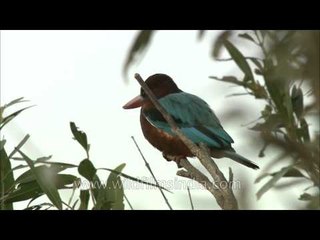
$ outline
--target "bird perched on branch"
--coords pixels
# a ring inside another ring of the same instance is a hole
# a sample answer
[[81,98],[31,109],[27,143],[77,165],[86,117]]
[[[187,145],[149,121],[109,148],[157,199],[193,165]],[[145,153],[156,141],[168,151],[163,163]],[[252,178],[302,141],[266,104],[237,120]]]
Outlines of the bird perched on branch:
[[[260,168],[256,164],[235,152],[231,145],[234,141],[223,128],[218,118],[205,101],[194,95],[184,92],[178,88],[172,78],[164,74],[156,74],[149,77],[145,82],[150,89],[154,94],[159,102],[175,121],[178,126],[185,135],[192,141],[197,144],[202,143],[206,144],[210,150],[211,157],[220,158],[224,157],[229,158],[237,162],[250,168],[256,169]],[[140,118],[141,128],[146,139],[156,148],[162,152],[164,157],[169,156],[174,156],[183,158],[188,157],[194,157],[188,147],[172,132],[171,128],[162,115],[155,107],[141,87],[140,95],[134,98],[122,107],[125,109],[129,109],[141,107]]]

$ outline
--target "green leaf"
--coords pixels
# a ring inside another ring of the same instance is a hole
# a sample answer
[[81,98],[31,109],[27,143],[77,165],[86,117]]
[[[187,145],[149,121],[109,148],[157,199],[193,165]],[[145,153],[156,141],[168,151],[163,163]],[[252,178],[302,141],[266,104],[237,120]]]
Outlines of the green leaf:
[[79,174],[87,179],[87,180],[92,181],[94,180],[94,176],[96,175],[96,169],[92,163],[89,159],[84,159],[79,165],[78,170]]
[[30,199],[39,197],[44,194],[43,193],[43,192],[39,185],[36,181],[32,181],[23,184],[17,189],[10,193],[5,198],[6,201],[11,203],[15,202],[22,201]]
[[28,133],[20,142],[17,146],[9,155],[9,159],[11,159],[11,158],[17,151],[18,150],[27,142],[30,137],[30,136]]
[[198,40],[201,40],[203,38],[205,31],[206,30],[199,30],[198,33],[198,37],[197,35]]
[[[34,169],[43,175],[48,172],[50,172],[56,174],[66,169],[64,166],[56,165],[51,165],[49,166],[43,165],[39,166],[34,166]],[[29,169],[18,177],[15,182],[16,185],[23,183],[29,182],[37,179],[32,169]]]
[[320,209],[320,197],[319,192],[317,195],[313,196],[312,195],[307,193],[303,193],[299,198],[299,200],[303,201],[307,201],[309,202],[307,206],[308,209]]
[[238,34],[238,37],[246,39],[255,43],[256,43],[254,39],[252,38],[253,37],[248,34],[249,33],[244,33],[242,34]]
[[136,38],[133,43],[125,61],[125,62],[123,70],[123,74],[126,75],[129,68],[133,63],[137,61],[138,54],[142,55],[141,53],[148,47],[151,41],[153,35],[155,31],[147,30],[143,30],[139,32]]
[[236,77],[232,76],[225,76],[221,78],[215,77],[217,76],[209,76],[209,78],[214,79],[220,81],[231,83],[241,86],[245,86],[245,83],[243,81],[239,81]]
[[[290,169],[281,177],[302,177],[306,178],[305,177],[299,170],[294,167],[291,166]],[[277,172],[273,172],[275,173],[267,173],[263,174],[256,179],[255,182],[256,183],[260,182],[262,179],[268,176],[275,176],[279,173]]]
[[34,106],[28,106],[30,107],[26,107],[17,111],[2,119],[1,118],[0,126],[0,130],[7,124],[12,120],[18,115],[25,110]]
[[281,41],[282,43],[287,44],[291,41],[292,41],[294,33],[295,35],[297,31],[293,30],[288,30],[286,35],[285,35]]
[[256,58],[249,58],[257,67],[260,71],[262,75],[263,71],[263,66],[261,62]]
[[247,81],[254,81],[254,77],[250,67],[244,56],[242,54],[232,43],[225,39],[224,44],[230,55],[236,63],[238,66],[247,77]]
[[268,173],[265,173],[263,174],[256,178],[256,179],[254,183],[258,183],[263,179],[266,177],[270,176],[272,174]]
[[40,210],[42,207],[47,206],[48,208],[43,210],[45,210],[49,209],[49,208],[54,207],[51,203],[40,203],[42,204],[38,204],[36,205],[30,206],[22,210]]
[[49,165],[54,165],[64,170],[65,169],[70,168],[74,168],[79,166],[77,165],[67,163],[59,162],[47,162],[47,160],[38,159],[34,162],[37,164],[40,163],[51,164]]
[[36,180],[38,183],[43,192],[47,195],[50,200],[58,209],[62,210],[62,202],[58,191],[54,183],[55,177],[58,175],[52,171],[49,170],[45,171],[38,171],[34,166],[34,164],[32,160],[22,152],[19,149],[18,151],[28,164],[36,178]]
[[10,106],[15,104],[24,102],[28,102],[28,100],[23,100],[24,97],[19,97],[21,98],[18,98],[12,101],[7,104],[4,105],[4,108],[8,108]]
[[48,155],[50,156],[46,156],[38,158],[35,160],[35,163],[42,162],[40,163],[45,163],[46,162],[52,158],[52,155]]
[[[5,198],[7,202],[14,202],[27,200],[33,198],[33,200],[43,195],[44,193],[39,184],[36,180],[31,180],[29,181],[24,181],[19,184],[18,188],[8,194],[9,195]],[[79,179],[75,176],[68,174],[57,174],[57,175],[54,179],[53,184],[57,187],[55,188],[60,189],[71,188],[66,186],[74,183],[73,182]],[[45,174],[45,169],[43,168],[38,168],[37,171],[42,171],[42,174]]]
[[261,111],[261,115],[264,119],[268,119],[269,115],[270,116],[272,112],[272,107],[270,105],[266,105],[264,109],[264,110]]
[[[110,209],[119,210],[123,210],[124,208],[124,192],[122,183],[118,173],[111,172],[108,177],[106,187],[101,189],[100,189],[96,204],[95,209],[102,209],[106,210]],[[121,172],[125,166],[125,164],[122,164],[115,168],[114,171],[119,172]]]
[[301,89],[302,88],[296,88],[295,84],[291,92],[291,99],[293,111],[296,114],[297,118],[301,118],[301,117],[303,113],[303,93]]
[[69,174],[58,174],[55,180],[55,184],[58,189],[67,188],[67,185],[71,185],[72,184],[79,179],[79,178],[73,175]]
[[310,138],[309,129],[308,125],[305,119],[303,117],[300,121],[300,125],[301,127],[297,130],[299,131],[299,135],[304,141],[305,142],[310,142]]
[[222,49],[223,44],[224,46],[224,41],[228,39],[230,37],[231,33],[231,31],[223,31],[223,32],[219,34],[219,35],[213,44],[212,53],[211,51],[211,56],[215,59],[219,57]]
[[258,201],[262,196],[264,194],[276,184],[276,182],[277,182],[293,167],[291,166],[287,167],[282,168],[279,172],[278,172],[265,184],[264,184],[256,194]]
[[171,191],[161,186],[159,186],[155,184],[147,182],[144,181],[137,178],[131,176],[124,173],[119,172],[112,169],[106,168],[99,168],[96,170],[106,170],[114,173],[119,175],[120,176],[136,182],[159,188],[160,188],[168,192],[172,193]]
[[87,141],[87,136],[85,132],[78,130],[78,128],[75,124],[74,122],[70,122],[70,126],[72,133],[74,137],[78,142],[85,150],[87,153],[88,155],[89,149],[89,145]]
[[278,114],[272,114],[264,121],[266,122],[256,124],[254,127],[250,128],[251,130],[260,131],[272,131],[279,128],[283,126],[283,122],[282,117]]
[[[107,202],[112,202],[111,207],[112,209],[117,210],[123,210],[124,208],[124,202],[123,204],[124,198],[124,192],[122,183],[121,179],[118,174],[116,174],[112,172],[109,176],[107,182]],[[121,164],[117,167],[114,170],[118,172],[122,172],[122,171],[125,166],[124,162],[123,164]]]
[[312,200],[312,195],[311,195],[307,193],[302,193],[304,194],[300,195],[299,200],[305,201],[309,201]]
[[[12,170],[11,164],[4,147],[0,150],[0,199],[3,199],[5,194],[14,183],[14,176]],[[0,209],[3,210],[13,210],[13,205],[10,203],[6,203],[6,201],[0,200]]]
[[0,152],[3,148],[4,150],[4,148],[6,141],[5,139],[4,139],[0,141]]
[[[283,176],[284,177],[305,177],[299,170],[293,167],[294,168],[290,168]],[[277,173],[273,173],[272,176],[275,176],[276,174]]]
[[88,208],[89,199],[90,197],[89,190],[81,190],[80,193],[80,202],[81,200],[79,210],[87,210]]

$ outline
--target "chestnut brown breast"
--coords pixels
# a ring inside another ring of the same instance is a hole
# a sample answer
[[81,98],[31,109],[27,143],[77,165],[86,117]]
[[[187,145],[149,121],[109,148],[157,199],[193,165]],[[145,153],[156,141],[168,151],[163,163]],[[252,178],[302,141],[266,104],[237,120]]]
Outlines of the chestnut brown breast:
[[145,138],[156,148],[165,154],[177,156],[190,157],[194,156],[193,155],[190,151],[185,145],[178,137],[174,136],[171,135],[151,125],[145,117],[141,111],[140,116],[140,121],[142,130]]

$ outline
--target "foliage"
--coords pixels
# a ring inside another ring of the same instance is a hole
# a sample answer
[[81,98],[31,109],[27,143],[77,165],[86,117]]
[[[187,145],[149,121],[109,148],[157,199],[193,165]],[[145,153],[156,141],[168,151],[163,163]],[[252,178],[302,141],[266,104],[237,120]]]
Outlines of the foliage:
[[[250,44],[258,45],[263,55],[262,59],[251,57],[244,57],[236,47],[226,39],[224,44],[233,61],[237,64],[244,74],[244,79],[231,82],[242,87],[257,99],[263,99],[266,103],[265,108],[261,110],[260,122],[255,125],[251,129],[259,132],[261,137],[266,144],[260,152],[260,156],[264,156],[264,152],[269,145],[275,145],[283,151],[282,156],[286,156],[290,157],[291,163],[287,166],[272,174],[268,174],[271,178],[257,193],[258,199],[284,177],[299,178],[303,178],[316,188],[320,188],[319,177],[319,132],[311,137],[307,120],[308,117],[315,112],[319,122],[319,32],[315,31],[253,31],[237,35],[245,40]],[[306,93],[303,93],[302,84],[311,89],[310,95],[312,95],[313,101],[309,106],[305,106],[304,101]],[[253,62],[253,67],[249,67],[249,61]],[[319,201],[316,208],[320,208]],[[279,161],[283,160],[283,157],[277,160]],[[260,81],[256,79],[260,77]]]
[[[277,31],[258,30],[238,33],[238,38],[246,43],[248,47],[255,45],[260,49],[262,57],[247,57],[232,43],[231,38],[236,31],[223,31],[213,44],[212,57],[220,61],[234,61],[243,74],[243,78],[239,79],[234,76],[226,76],[222,77],[210,76],[210,78],[239,86],[256,99],[265,101],[265,107],[261,111],[260,122],[250,128],[258,132],[265,143],[258,156],[264,157],[266,148],[272,145],[283,151],[275,161],[284,161],[285,157],[290,158],[290,164],[273,173],[266,173],[259,177],[256,182],[267,176],[272,177],[257,193],[258,199],[282,179],[290,177],[291,179],[300,178],[309,182],[311,187],[317,189],[317,195],[313,196],[306,192],[302,193],[300,200],[308,201],[307,208],[320,208],[319,197],[320,180],[319,159],[320,152],[319,141],[320,133],[310,134],[308,118],[315,115],[317,123],[319,123],[319,41],[319,31]],[[150,39],[145,42],[137,41],[133,43],[135,54],[148,43]],[[231,59],[218,59],[224,47],[229,54]],[[204,37],[206,31],[199,31],[199,41]],[[305,104],[306,94],[312,101],[309,105]],[[126,63],[125,70],[133,62]],[[144,32],[140,32],[137,36],[141,36]],[[305,91],[303,87],[311,90]]]
[[[86,158],[77,165],[61,162],[50,161],[52,156],[38,158],[34,160],[27,156],[21,149],[28,140],[30,136],[26,135],[10,154],[7,154],[6,144],[6,140],[2,139],[0,143],[0,202],[1,210],[13,210],[13,203],[21,201],[29,201],[25,209],[29,210],[52,209],[88,210],[91,203],[92,209],[99,210],[120,210],[124,209],[124,191],[121,177],[134,181],[149,185],[156,186],[155,184],[149,183],[123,173],[122,172],[125,166],[124,162],[114,169],[106,168],[95,168],[90,158],[89,151],[90,147],[86,133],[78,129],[75,123],[70,122],[70,128],[74,138],[82,147],[85,150]],[[23,108],[5,117],[4,113],[9,107],[26,101],[20,98],[0,107],[0,128],[2,128],[22,112],[29,107]],[[104,184],[97,175],[97,170],[106,170],[110,172],[106,182]],[[72,193],[68,203],[60,197],[60,191],[63,189],[69,189]],[[43,202],[31,205],[33,201],[45,195],[50,202]],[[77,169],[80,175],[67,174],[62,172],[69,169]],[[14,172],[23,169],[27,169],[16,178]],[[15,163],[20,160],[24,163],[18,165]],[[80,194],[75,198],[75,192]],[[14,165],[18,166],[12,167]]]

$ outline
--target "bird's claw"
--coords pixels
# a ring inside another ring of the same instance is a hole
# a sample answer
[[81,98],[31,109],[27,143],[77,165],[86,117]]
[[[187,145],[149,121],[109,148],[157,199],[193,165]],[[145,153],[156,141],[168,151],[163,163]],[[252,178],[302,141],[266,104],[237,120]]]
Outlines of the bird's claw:
[[168,161],[172,161],[176,162],[178,168],[182,168],[184,167],[180,165],[180,163],[181,159],[185,158],[181,156],[176,156],[167,154],[163,152],[162,154],[164,158]]

